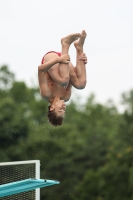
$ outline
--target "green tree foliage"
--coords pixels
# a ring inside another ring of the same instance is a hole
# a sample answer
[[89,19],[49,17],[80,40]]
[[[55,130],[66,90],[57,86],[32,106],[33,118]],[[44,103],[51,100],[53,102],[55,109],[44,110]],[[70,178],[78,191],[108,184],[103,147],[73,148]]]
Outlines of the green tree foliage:
[[[122,102],[125,106],[125,110],[123,114],[115,115],[111,116],[115,119],[114,124],[115,126],[117,122],[116,132],[111,135],[113,135],[112,139],[113,139],[107,149],[106,158],[106,162],[97,169],[92,168],[85,172],[83,179],[79,184],[77,184],[73,198],[73,200],[78,199],[78,198],[83,200],[87,199],[103,200],[124,200],[133,199],[133,190],[132,192],[133,184],[133,166],[132,168],[133,152],[132,142],[133,138],[133,111],[132,113],[133,97],[132,99],[133,92],[131,91],[128,93],[124,93],[122,96]],[[111,133],[109,128],[108,135],[112,134]],[[107,113],[105,116],[108,117]]]
[[14,79],[14,74],[13,73],[9,71],[8,67],[5,65],[4,65],[0,67],[0,89],[6,89],[10,87]]
[[109,163],[106,165],[101,167],[97,170],[92,170],[94,169],[88,170],[88,171],[85,175],[83,181],[80,183],[79,184],[76,189],[77,192],[73,199],[79,199],[77,198],[84,200],[88,199],[89,200],[113,200],[111,199],[118,200],[127,200],[131,198],[131,195],[132,193],[129,187],[128,179],[129,177],[129,173],[126,166],[124,165],[121,166],[121,167],[116,163]]
[[119,113],[111,100],[105,105],[97,103],[93,94],[89,96],[85,104],[81,104],[77,101],[71,101],[67,107],[64,123],[61,127],[56,128],[51,126],[48,122],[46,117],[47,109],[47,102],[40,98],[40,96],[38,88],[30,88],[23,82],[15,81],[15,75],[9,70],[7,66],[0,67],[0,154],[1,162],[37,159],[41,161],[41,178],[60,180],[60,185],[41,189],[41,199],[53,200],[60,200],[64,199],[71,200],[90,200],[120,200],[133,200],[133,194],[132,190],[133,186],[133,168],[132,164],[133,156],[132,138],[133,132],[133,114],[132,110],[133,100],[132,96],[133,91],[131,91],[122,95],[122,100],[125,106],[125,110],[123,113]]

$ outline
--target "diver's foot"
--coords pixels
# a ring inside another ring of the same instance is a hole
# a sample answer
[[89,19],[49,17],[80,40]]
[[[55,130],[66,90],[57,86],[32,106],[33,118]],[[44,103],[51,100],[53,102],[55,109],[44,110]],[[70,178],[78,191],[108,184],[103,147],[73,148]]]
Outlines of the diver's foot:
[[76,40],[80,38],[78,37],[81,37],[81,34],[79,33],[73,33],[75,34],[71,34],[61,39],[61,44],[64,46],[69,47],[71,44],[72,43]]
[[78,50],[84,51],[83,50],[83,46],[87,35],[84,29],[81,33],[81,37],[76,41],[74,43],[75,48]]

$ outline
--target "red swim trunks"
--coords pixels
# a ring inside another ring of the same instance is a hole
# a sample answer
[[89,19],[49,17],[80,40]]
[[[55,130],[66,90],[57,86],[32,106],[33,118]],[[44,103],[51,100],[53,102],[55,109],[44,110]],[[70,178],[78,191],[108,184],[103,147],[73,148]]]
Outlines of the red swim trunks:
[[45,55],[47,55],[49,53],[54,52],[55,53],[59,56],[61,56],[61,53],[60,52],[50,51],[48,52],[44,55],[42,59],[41,64],[43,64]]

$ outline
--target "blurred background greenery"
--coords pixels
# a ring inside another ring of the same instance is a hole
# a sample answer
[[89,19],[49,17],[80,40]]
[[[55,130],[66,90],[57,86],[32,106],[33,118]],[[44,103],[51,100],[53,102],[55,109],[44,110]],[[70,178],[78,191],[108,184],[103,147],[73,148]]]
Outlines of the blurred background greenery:
[[70,101],[70,103],[67,107],[65,119],[63,125],[57,128],[51,126],[48,122],[46,117],[47,107],[47,103],[40,96],[38,87],[29,88],[24,82],[16,81],[15,76],[9,69],[7,66],[1,66],[0,69],[0,162],[4,162],[26,160],[31,160],[38,159],[41,163],[41,178],[60,180],[60,185],[41,189],[41,200],[45,199],[50,200],[78,200],[133,200],[133,90],[127,92],[121,95],[121,100],[123,107],[123,112],[119,112],[117,107],[111,100],[105,105],[96,102],[94,94],[90,95],[85,103],[79,105],[78,101]]

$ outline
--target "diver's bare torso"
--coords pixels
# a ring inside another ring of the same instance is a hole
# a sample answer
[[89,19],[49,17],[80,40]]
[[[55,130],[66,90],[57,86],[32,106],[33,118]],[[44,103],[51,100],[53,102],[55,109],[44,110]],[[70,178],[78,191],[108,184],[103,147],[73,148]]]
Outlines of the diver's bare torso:
[[41,72],[39,73],[38,74],[39,83],[40,89],[40,93],[42,97],[43,98],[49,102],[53,102],[52,101],[56,96],[60,97],[60,99],[65,101],[65,102],[69,100],[71,95],[71,88],[72,86],[69,82],[68,86],[64,87],[65,86],[61,86],[53,80],[50,76],[48,72]]

